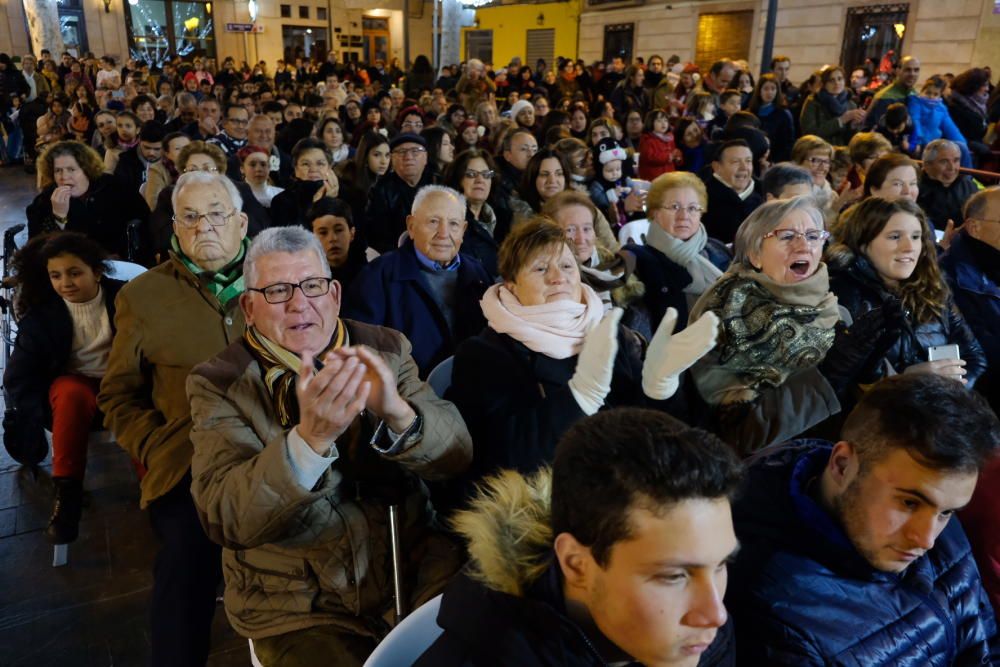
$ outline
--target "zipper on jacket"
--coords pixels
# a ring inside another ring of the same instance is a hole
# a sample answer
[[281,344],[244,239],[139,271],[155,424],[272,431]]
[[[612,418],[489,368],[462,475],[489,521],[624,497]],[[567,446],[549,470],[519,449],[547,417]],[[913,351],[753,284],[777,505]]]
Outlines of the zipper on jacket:
[[933,612],[940,620],[945,630],[948,644],[947,647],[947,659],[945,664],[952,664],[954,656],[957,650],[956,643],[955,631],[952,625],[952,620],[932,595],[915,591],[918,597],[926,602]]

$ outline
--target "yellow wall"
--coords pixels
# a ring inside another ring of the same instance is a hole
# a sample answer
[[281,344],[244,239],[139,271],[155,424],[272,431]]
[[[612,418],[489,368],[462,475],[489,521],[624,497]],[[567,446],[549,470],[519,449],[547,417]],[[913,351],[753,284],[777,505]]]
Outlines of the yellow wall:
[[[466,30],[493,30],[493,63],[495,68],[505,67],[513,57],[518,56],[524,61],[526,57],[527,39],[527,29],[555,28],[555,57],[577,58],[577,40],[581,0],[537,4],[515,4],[480,8],[475,11],[479,23],[478,28],[463,28],[461,44],[461,59],[465,60]],[[537,19],[540,14],[544,15],[544,21],[540,26]],[[529,63],[533,69],[535,63]]]

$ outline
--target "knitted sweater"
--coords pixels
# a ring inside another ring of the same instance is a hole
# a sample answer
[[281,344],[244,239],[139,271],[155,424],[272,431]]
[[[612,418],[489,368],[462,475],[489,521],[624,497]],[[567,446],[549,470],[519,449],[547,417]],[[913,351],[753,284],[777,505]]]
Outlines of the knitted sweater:
[[113,334],[101,287],[96,296],[87,302],[77,303],[64,300],[69,311],[73,324],[73,336],[69,368],[71,372],[95,378],[102,378],[106,372]]

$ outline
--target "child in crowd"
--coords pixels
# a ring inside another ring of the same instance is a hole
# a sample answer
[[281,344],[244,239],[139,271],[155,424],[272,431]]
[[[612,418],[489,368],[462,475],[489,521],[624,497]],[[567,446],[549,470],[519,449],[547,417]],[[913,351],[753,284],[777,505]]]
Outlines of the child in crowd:
[[712,96],[708,93],[697,91],[688,95],[686,115],[693,117],[703,130],[707,128],[716,115],[716,107]]
[[644,123],[644,129],[639,144],[639,155],[638,174],[641,179],[652,181],[661,174],[674,171],[677,163],[681,162],[683,158],[680,151],[676,147],[674,134],[671,130],[668,116],[664,111],[657,109],[647,112]]
[[626,210],[625,199],[632,191],[634,187],[631,177],[633,163],[627,151],[620,142],[613,138],[605,138],[600,141],[593,151],[596,175],[590,186],[589,193],[592,201],[599,210],[606,213],[615,232],[630,219],[630,212]]
[[961,150],[963,167],[971,167],[972,163],[965,138],[955,124],[942,98],[946,85],[942,77],[932,76],[923,83],[919,95],[911,95],[906,98],[907,109],[912,120],[912,131],[909,137],[909,142],[914,154],[919,154],[930,141],[940,138],[948,139],[958,144]]
[[488,149],[488,145],[484,137],[486,130],[485,126],[480,126],[476,120],[470,118],[462,122],[459,126],[457,143],[455,151],[456,154],[470,148],[479,148]]
[[898,102],[890,105],[878,124],[875,131],[887,139],[894,149],[905,154],[912,154],[909,136],[913,130],[906,104]]
[[729,120],[734,114],[740,111],[742,99],[740,91],[735,89],[728,89],[719,94],[719,104],[717,112],[706,128],[706,133],[711,141],[717,141],[719,136],[724,131]]
[[682,155],[682,167],[685,172],[699,173],[706,163],[706,154],[708,143],[703,131],[696,118],[689,116],[684,116],[677,122],[675,136],[680,137],[680,148]]
[[140,121],[137,115],[130,111],[121,111],[116,116],[116,132],[114,136],[114,145],[105,151],[105,173],[114,173],[121,153],[137,145],[139,140],[138,133]]

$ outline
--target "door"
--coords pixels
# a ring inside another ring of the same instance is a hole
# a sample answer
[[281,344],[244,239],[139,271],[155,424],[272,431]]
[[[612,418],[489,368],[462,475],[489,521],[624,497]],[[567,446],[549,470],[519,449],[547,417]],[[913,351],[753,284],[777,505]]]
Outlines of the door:
[[754,10],[719,13],[708,13],[699,15],[695,62],[700,67],[702,72],[707,72],[713,63],[725,58],[734,59],[749,59],[750,41],[753,30]]
[[467,62],[470,59],[476,58],[486,63],[492,62],[493,38],[493,30],[469,30],[465,32],[466,38],[466,51],[465,58]]
[[309,58],[314,57],[319,61],[325,60],[327,48],[327,30],[323,28],[315,28],[303,26],[296,26],[282,25],[283,52],[286,62],[294,62],[295,57]]
[[[892,61],[898,61],[901,56],[909,8],[907,3],[890,4],[848,8],[842,52],[840,62],[850,71],[867,63],[871,72],[879,71],[882,59],[886,54],[893,53]],[[891,67],[888,74],[892,74]]]
[[555,40],[555,29],[527,29],[526,63],[537,63],[539,59],[543,60],[547,63],[554,63],[555,57],[554,38]]
[[60,29],[65,49],[78,59],[84,53],[89,50],[83,11],[80,0],[58,0],[57,4]]
[[634,37],[634,23],[605,25],[604,30],[604,39],[603,58],[605,62],[610,62],[615,58],[620,56],[627,65],[632,60]]
[[388,65],[391,44],[388,18],[363,17],[364,59],[368,64],[374,64],[378,59]]

